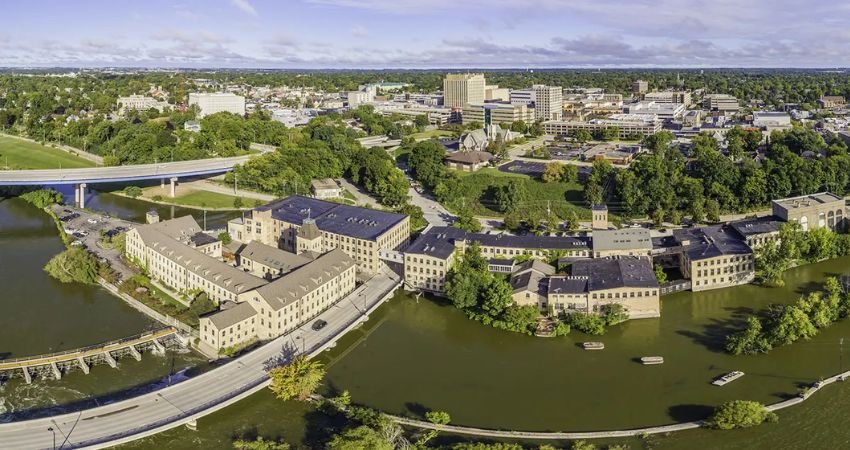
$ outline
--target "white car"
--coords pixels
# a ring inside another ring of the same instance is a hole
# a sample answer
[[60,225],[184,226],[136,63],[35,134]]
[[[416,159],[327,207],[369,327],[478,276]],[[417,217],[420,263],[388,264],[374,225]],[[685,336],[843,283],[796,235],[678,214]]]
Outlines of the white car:
[[97,224],[98,222],[97,220],[93,218],[89,218],[88,220],[87,218],[87,222],[91,224]]

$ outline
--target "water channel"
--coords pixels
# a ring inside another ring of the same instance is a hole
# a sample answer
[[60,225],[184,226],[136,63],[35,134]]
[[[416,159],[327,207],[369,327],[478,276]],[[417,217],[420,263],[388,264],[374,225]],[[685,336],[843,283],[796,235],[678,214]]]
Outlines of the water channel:
[[[722,353],[723,336],[749,313],[775,302],[790,302],[828,276],[850,272],[850,257],[789,270],[784,288],[741,287],[698,293],[686,292],[662,298],[662,319],[637,320],[614,327],[601,338],[607,349],[595,352],[582,351],[577,344],[591,338],[577,334],[564,338],[534,338],[492,329],[471,321],[451,307],[435,301],[400,295],[373,314],[369,322],[344,338],[337,347],[322,357],[329,367],[325,391],[349,389],[355,401],[390,412],[418,416],[429,408],[449,411],[455,424],[508,429],[580,431],[648,426],[702,418],[717,404],[730,399],[750,399],[771,403],[795,394],[801,385],[835,373],[850,366],[839,342],[850,335],[850,320],[838,323],[811,340],[772,351],[768,356],[734,357]],[[40,269],[62,246],[48,217],[18,199],[0,201],[0,279],[5,287],[0,299],[0,353],[13,357],[75,347],[136,333],[152,325],[149,320],[97,288],[56,283]],[[187,448],[227,446],[234,435],[257,433],[284,437],[291,442],[309,441],[318,414],[301,405],[279,402],[264,391],[201,421],[201,430],[193,433],[177,430],[134,444],[130,448]],[[0,388],[0,406],[8,411],[62,404],[104,395],[163,378],[201,360],[190,354],[166,358],[147,356],[140,362],[124,359],[120,371],[98,366],[91,375],[71,374],[61,381],[41,380],[29,387],[13,381]],[[139,221],[151,204],[104,194],[89,201],[89,207]],[[711,378],[734,369],[746,371],[747,376],[724,387],[711,386]],[[634,360],[644,355],[664,355],[665,365],[644,367]],[[209,213],[208,227],[220,226],[235,213]],[[191,211],[184,208],[156,207],[164,219]]]

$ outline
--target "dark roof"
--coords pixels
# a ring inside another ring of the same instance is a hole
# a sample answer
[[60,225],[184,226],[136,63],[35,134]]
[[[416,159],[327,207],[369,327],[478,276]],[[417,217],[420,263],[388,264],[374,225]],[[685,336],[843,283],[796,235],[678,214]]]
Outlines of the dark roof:
[[291,196],[258,208],[258,212],[271,210],[272,218],[301,226],[306,218],[315,219],[316,224],[320,230],[366,240],[374,240],[391,228],[404,220],[407,216],[401,214],[333,203],[317,199],[300,196]]
[[676,240],[683,247],[689,259],[694,260],[706,259],[726,255],[738,255],[749,254],[753,251],[732,228],[724,225],[716,225],[706,227],[686,229],[676,229],[673,233]]
[[607,205],[603,204],[595,204],[590,208],[594,211],[606,211],[608,210]]
[[546,295],[548,288],[548,279],[544,274],[535,271],[529,270],[511,277],[510,282],[514,293],[520,292],[528,290],[533,291],[541,295]]
[[473,242],[478,242],[483,245],[525,249],[562,249],[566,250],[583,249],[588,249],[589,238],[524,235],[519,236],[504,234],[469,233],[453,227],[433,227],[427,233],[423,234],[411,245],[406,249],[404,253],[429,255],[446,260],[452,253],[455,247],[454,242],[461,239]]
[[456,152],[446,157],[446,160],[457,163],[470,164],[475,164],[490,161],[493,157],[492,153],[480,151],[472,151],[470,152]]
[[659,287],[650,259],[641,257],[619,257],[617,258],[603,258],[580,260],[573,263],[572,268],[572,275],[588,277],[588,290],[592,291],[627,287],[628,288]]
[[769,233],[778,232],[783,221],[774,216],[768,216],[759,218],[741,220],[729,223],[730,226],[739,234],[744,237]]
[[190,240],[191,244],[197,247],[201,247],[207,245],[217,242],[219,240],[207,234],[202,232],[198,232],[191,236]]
[[583,293],[587,292],[589,278],[585,276],[559,276],[555,277],[550,277],[549,280],[548,292],[556,294],[568,294]]

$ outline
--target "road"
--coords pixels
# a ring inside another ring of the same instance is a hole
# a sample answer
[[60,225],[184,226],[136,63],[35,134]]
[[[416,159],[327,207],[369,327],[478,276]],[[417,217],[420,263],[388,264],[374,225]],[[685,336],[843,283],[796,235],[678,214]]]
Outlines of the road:
[[344,178],[339,178],[337,180],[341,187],[351,193],[355,198],[356,205],[367,205],[373,208],[380,209],[381,207],[377,200],[366,193],[360,188]]
[[419,207],[422,209],[425,220],[432,226],[446,226],[450,224],[454,221],[454,217],[438,202],[429,195],[424,193],[420,193],[411,187],[408,193],[411,199],[411,204]]
[[339,336],[368,319],[368,313],[380,304],[385,294],[398,286],[398,280],[386,274],[379,274],[318,317],[329,324],[317,332],[308,324],[220,367],[193,378],[144,395],[107,405],[72,413],[25,421],[0,424],[0,447],[19,450],[52,449],[54,434],[48,429],[53,428],[56,434],[56,448],[105,448],[138,439],[179,426],[220,409],[265,387],[268,383],[267,371],[295,353],[306,352],[312,357],[333,344]]
[[230,170],[236,165],[243,163],[250,159],[251,155],[226,158],[216,158],[200,160],[126,166],[102,167],[74,169],[20,170],[0,171],[0,186],[7,185],[69,184],[119,182],[205,175],[224,173]]

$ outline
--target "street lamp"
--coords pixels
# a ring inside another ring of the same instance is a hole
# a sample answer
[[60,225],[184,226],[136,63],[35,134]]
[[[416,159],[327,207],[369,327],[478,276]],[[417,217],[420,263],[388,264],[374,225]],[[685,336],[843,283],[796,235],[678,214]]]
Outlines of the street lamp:
[[53,447],[52,445],[53,450],[57,449],[56,448],[56,435],[55,431],[53,427],[48,427],[48,429],[47,430],[52,432],[53,436]]

